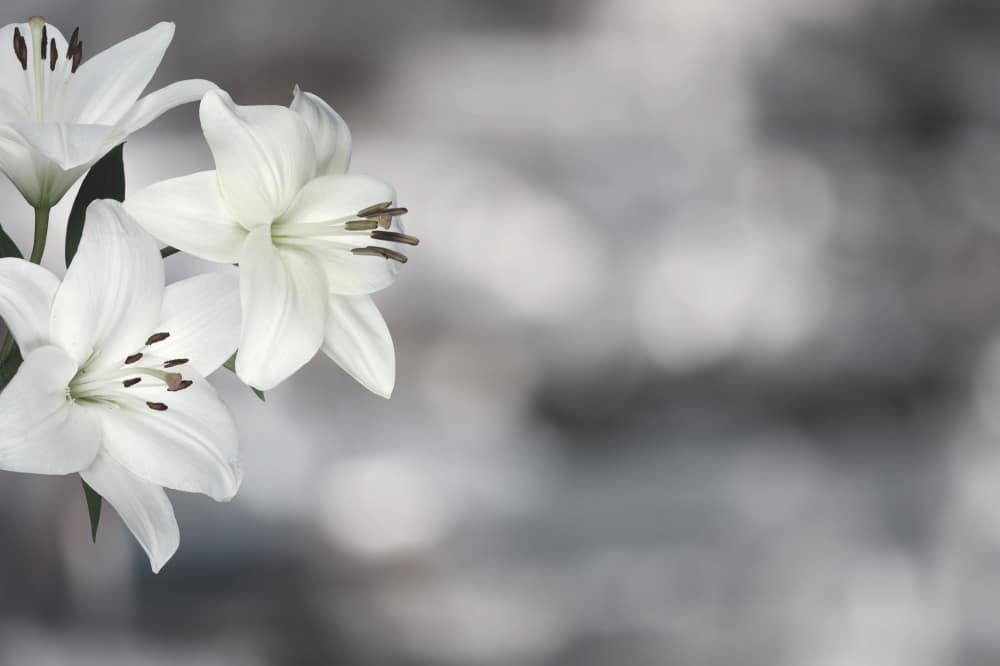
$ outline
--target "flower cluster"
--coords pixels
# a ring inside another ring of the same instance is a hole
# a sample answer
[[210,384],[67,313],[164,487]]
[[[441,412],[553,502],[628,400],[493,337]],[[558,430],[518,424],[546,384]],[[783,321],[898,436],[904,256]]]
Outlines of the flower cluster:
[[[0,59],[0,168],[35,210],[35,242],[28,260],[0,229],[0,315],[9,330],[0,357],[0,469],[39,474],[79,474],[85,483],[95,535],[102,500],[111,504],[145,550],[157,572],[179,547],[179,530],[164,488],[202,493],[222,502],[234,497],[242,481],[237,432],[233,417],[205,378],[224,364],[255,390],[270,390],[291,376],[321,350],[371,392],[388,398],[395,383],[394,347],[388,328],[369,295],[391,284],[417,239],[403,231],[393,189],[380,179],[348,173],[352,137],[343,119],[321,98],[295,88],[291,106],[240,106],[214,84],[200,79],[177,82],[141,97],[173,36],[174,25],[164,22],[85,61],[78,29],[69,38],[39,17],[0,28],[0,44],[13,45]],[[175,106],[200,100],[200,123],[217,168],[160,182],[125,197],[120,145],[126,136]],[[49,211],[88,170],[70,220],[66,243],[67,270],[62,279],[40,265],[47,239]],[[165,286],[163,259],[178,250],[219,265],[217,270]],[[120,182],[101,191],[101,183],[117,172]]]

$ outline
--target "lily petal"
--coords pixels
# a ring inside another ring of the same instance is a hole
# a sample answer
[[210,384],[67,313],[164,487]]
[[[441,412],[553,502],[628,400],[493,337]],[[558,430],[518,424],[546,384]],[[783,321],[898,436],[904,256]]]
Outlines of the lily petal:
[[65,474],[80,471],[92,463],[101,445],[101,432],[97,423],[83,410],[70,401],[67,392],[68,384],[77,371],[77,363],[54,345],[37,348],[26,356],[24,361],[0,397],[0,469],[37,474]]
[[163,242],[190,254],[210,261],[230,263],[238,261],[247,232],[231,215],[221,194],[215,171],[205,171],[156,183],[128,196],[124,207],[147,231]]
[[65,108],[75,112],[75,121],[84,124],[115,125],[131,109],[155,73],[174,35],[174,23],[162,22],[147,30],[121,42],[85,61],[74,75],[68,79],[65,103]]
[[[242,470],[239,463],[236,427],[232,417],[214,389],[204,377],[191,369],[182,374],[193,383],[183,390],[168,392],[163,384],[144,378],[142,382],[128,389],[119,389],[115,398],[122,407],[110,409],[99,406],[88,408],[99,415],[104,433],[104,450],[121,465],[142,479],[172,489],[206,494],[218,501],[227,501],[236,494],[242,479]],[[168,409],[159,411],[148,408],[145,402],[166,404]]]
[[160,317],[164,280],[163,265],[156,242],[130,218],[118,202],[98,199],[87,208],[86,223],[77,253],[55,297],[50,324],[51,339],[81,363],[96,354],[88,364],[88,368],[119,367],[126,357],[141,347]]
[[[402,252],[404,248],[398,244],[373,240],[368,233],[346,232],[337,233],[309,245],[308,249],[320,259],[326,273],[330,292],[347,295],[369,294],[382,289],[395,282],[401,267],[398,262],[376,257],[352,255],[350,249],[368,245],[381,245]],[[278,223],[301,224],[319,223],[351,216],[373,204],[395,201],[395,191],[390,185],[374,177],[356,174],[318,177],[304,187]],[[399,218],[394,218],[391,230],[403,231]]]
[[124,133],[129,134],[144,127],[164,113],[180,105],[198,101],[209,91],[217,88],[216,84],[206,80],[192,79],[173,83],[144,96],[118,121],[118,126]]
[[239,376],[248,385],[264,390],[269,390],[287,378],[313,357],[321,346],[326,316],[327,285],[322,269],[310,255],[291,249],[277,249],[272,243],[269,228],[259,227],[249,234],[240,263],[243,322],[236,368]]
[[217,90],[206,94],[202,100],[200,110],[202,128],[215,160],[221,189],[229,208],[240,223],[249,229],[259,225],[267,225],[283,212],[298,191],[315,173],[315,150],[307,126],[297,114],[285,107],[275,106],[236,106],[226,92]]
[[158,573],[166,562],[173,556],[179,545],[179,530],[170,501],[161,487],[137,477],[119,464],[105,452],[101,452],[90,467],[80,473],[83,480],[112,505],[147,554],[153,572]]
[[236,351],[240,336],[241,312],[239,279],[238,272],[230,267],[225,271],[198,275],[167,286],[164,294],[162,320],[157,328],[157,332],[169,332],[169,337],[148,348],[159,359],[188,358],[188,363],[183,367],[191,367],[206,377],[216,370]]
[[2,258],[0,262],[0,315],[15,338],[23,355],[27,355],[35,349],[49,343],[49,321],[54,298],[59,286],[59,279],[47,269],[22,259],[12,258]]
[[37,207],[45,207],[53,205],[59,201],[69,189],[90,166],[86,164],[64,171],[58,164],[42,155],[33,147],[29,145],[22,135],[9,126],[0,126],[0,168],[30,204]]
[[367,389],[384,398],[390,398],[395,382],[395,356],[393,342],[386,323],[371,298],[367,296],[349,296],[331,295],[329,299],[329,311],[322,350],[326,354]]
[[316,148],[317,176],[342,174],[347,172],[350,163],[352,148],[352,137],[346,122],[326,102],[316,95],[303,91],[296,85],[293,92],[293,99],[290,108],[300,115],[308,128]]
[[36,150],[43,156],[56,163],[60,169],[66,170],[81,166],[88,166],[104,155],[113,147],[124,140],[126,135],[117,128],[111,126],[90,124],[75,124],[59,122],[13,123],[10,127],[23,138],[27,145]]

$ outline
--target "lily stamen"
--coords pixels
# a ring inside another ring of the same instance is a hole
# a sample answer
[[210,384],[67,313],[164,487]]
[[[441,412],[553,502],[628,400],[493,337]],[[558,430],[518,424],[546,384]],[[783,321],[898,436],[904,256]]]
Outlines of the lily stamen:
[[386,202],[378,203],[368,207],[358,212],[358,217],[366,217],[370,215],[389,208],[392,204],[391,200]]
[[397,232],[387,231],[374,231],[369,235],[374,239],[400,243],[415,246],[419,245],[420,240],[417,237]]
[[185,364],[189,362],[189,359],[185,358],[176,358],[178,359],[167,360],[163,365],[164,368],[171,368]]
[[129,388],[139,383],[143,377],[150,377],[160,381],[168,387],[180,385],[184,381],[181,374],[173,372],[168,372],[158,369],[139,366],[140,367],[124,368],[95,376],[83,373],[70,382],[71,396],[76,399],[87,399],[102,395],[109,386],[116,385],[120,382],[125,388]]
[[160,332],[152,335],[148,338],[145,344],[147,346],[153,345],[166,339],[170,336],[170,332]]
[[376,256],[394,260],[400,263],[406,263],[408,260],[407,256],[397,251],[379,246],[364,246],[366,247],[354,248],[351,250],[352,254],[362,256]]
[[146,402],[146,404],[151,410],[158,411],[165,411],[169,408],[167,405],[161,402]]
[[377,229],[379,225],[377,221],[373,220],[353,220],[344,224],[344,229],[348,231],[369,231]]
[[16,56],[24,71],[27,71],[28,65],[28,54],[26,42],[19,29],[20,28],[15,27],[14,36],[14,51]]
[[138,352],[128,356],[124,361],[125,365],[130,365],[140,360],[143,356],[142,352]]

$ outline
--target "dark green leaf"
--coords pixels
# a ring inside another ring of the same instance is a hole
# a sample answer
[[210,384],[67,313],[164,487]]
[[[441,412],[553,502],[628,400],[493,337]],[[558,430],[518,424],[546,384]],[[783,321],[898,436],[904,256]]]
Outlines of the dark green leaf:
[[125,194],[125,179],[123,161],[123,144],[119,144],[93,165],[82,183],[70,213],[67,226],[65,250],[66,265],[69,266],[77,250],[84,229],[86,208],[92,202],[99,199],[112,199],[123,202]]
[[2,228],[0,228],[0,258],[13,257],[20,258],[24,258],[18,247]]
[[22,358],[18,347],[13,342],[13,338],[7,338],[11,340],[11,345],[9,355],[0,362],[0,389],[5,387],[16,373],[22,361]]
[[[237,353],[234,353],[222,366],[235,374],[236,372],[236,361]],[[254,387],[250,387],[254,393],[262,402],[266,402],[266,398],[263,391]]]
[[95,543],[102,509],[102,497],[91,487],[86,482],[81,479],[86,498],[91,526],[92,538]]

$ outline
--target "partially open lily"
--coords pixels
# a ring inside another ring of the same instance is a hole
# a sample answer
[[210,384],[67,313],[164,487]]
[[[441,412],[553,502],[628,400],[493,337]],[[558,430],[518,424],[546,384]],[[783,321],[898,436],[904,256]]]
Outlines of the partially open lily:
[[236,368],[241,380],[260,389],[270,389],[294,373],[321,349],[369,390],[388,398],[396,380],[393,342],[383,318],[368,295],[391,284],[407,257],[400,249],[419,240],[404,233],[397,217],[408,211],[395,206],[394,188],[376,178],[346,173],[351,155],[351,137],[343,120],[321,99],[296,88],[291,108],[276,106],[237,106],[224,91],[212,91],[203,98],[200,109],[202,127],[216,163],[216,169],[157,183],[128,197],[124,206],[147,230],[167,244],[210,261],[240,264],[243,323]]
[[113,506],[146,551],[155,572],[174,554],[179,542],[178,526],[163,487],[206,494],[221,502],[234,496],[241,482],[236,428],[229,412],[205,378],[232,354],[238,342],[240,315],[237,277],[233,271],[205,274],[165,286],[163,268],[156,242],[136,225],[117,202],[101,200],[89,205],[86,225],[78,251],[62,282],[45,268],[20,259],[0,259],[0,313],[19,345],[25,361],[0,397],[0,469],[41,474],[78,473]]
[[7,25],[0,29],[0,168],[34,208],[48,208],[59,201],[76,180],[98,159],[130,134],[175,106],[197,100],[216,85],[204,80],[182,80],[139,98],[158,67],[175,31],[173,23],[160,23],[84,61],[83,44],[76,29],[68,42],[57,28],[35,16],[26,23]]

